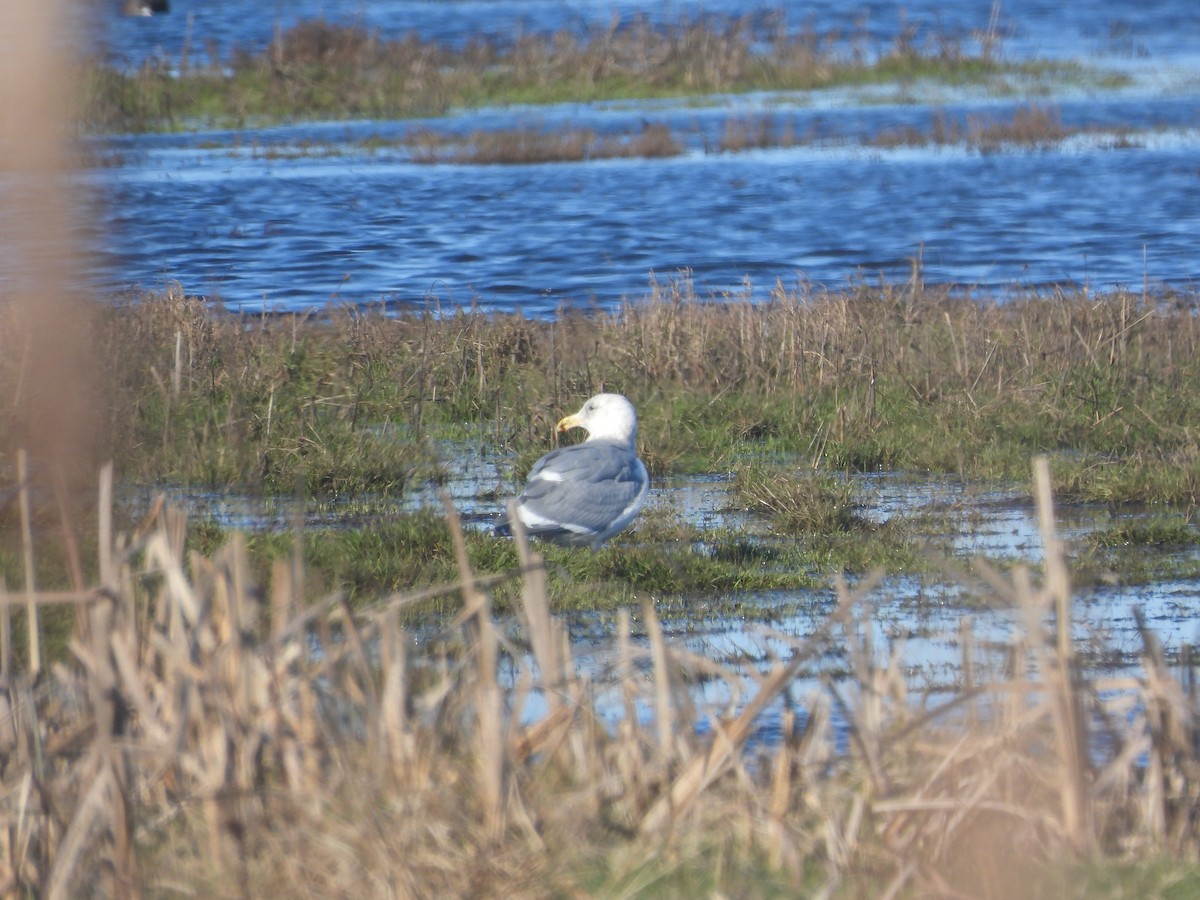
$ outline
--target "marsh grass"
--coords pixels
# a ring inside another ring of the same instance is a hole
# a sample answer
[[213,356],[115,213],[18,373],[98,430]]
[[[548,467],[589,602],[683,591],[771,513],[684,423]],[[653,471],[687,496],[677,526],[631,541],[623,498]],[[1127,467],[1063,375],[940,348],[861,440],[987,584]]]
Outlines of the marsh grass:
[[[778,285],[765,303],[734,295],[708,303],[685,277],[652,284],[648,296],[609,314],[567,313],[550,322],[463,310],[447,316],[363,310],[265,317],[225,315],[176,288],[104,309],[96,338],[103,351],[108,428],[123,478],[287,494],[399,496],[413,485],[445,477],[445,439],[469,440],[475,451],[506,456],[515,480],[553,444],[553,424],[582,398],[603,389],[625,392],[640,410],[640,453],[654,473],[726,472],[756,460],[792,458],[820,473],[886,470],[951,474],[971,480],[1022,482],[1030,454],[1050,453],[1056,488],[1066,500],[1193,507],[1200,495],[1200,448],[1191,429],[1200,373],[1195,354],[1199,330],[1190,303],[1125,292],[1096,296],[1085,290],[991,300],[909,285],[831,291]],[[0,353],[0,374],[10,386],[20,379],[19,353]]]
[[1200,535],[1193,521],[1193,513],[1160,513],[1148,516],[1129,517],[1116,514],[1108,526],[1091,532],[1075,551],[1074,566],[1076,577],[1080,582],[1110,583],[1117,582],[1124,585],[1153,584],[1168,581],[1189,581],[1200,577]]
[[994,115],[971,114],[961,119],[952,118],[943,113],[936,113],[926,131],[915,127],[887,130],[868,138],[868,143],[881,147],[946,145],[961,146],[983,153],[991,153],[1014,149],[1044,150],[1058,146],[1069,138],[1089,135],[1105,139],[1105,145],[1115,149],[1129,147],[1136,139],[1127,128],[1116,130],[1089,125],[1063,125],[1060,111],[1056,106],[1038,103],[1017,106],[1005,119]]
[[993,153],[1008,150],[1043,150],[1058,146],[1069,138],[1082,135],[1108,136],[1112,147],[1125,147],[1133,139],[1128,131],[1116,132],[1091,126],[1068,126],[1063,124],[1059,109],[1053,105],[1030,103],[1016,106],[1005,118],[994,114],[969,114],[964,117],[953,117],[941,111],[935,112],[925,127],[916,125],[885,129],[873,134],[841,134],[813,126],[800,130],[791,118],[776,112],[754,116],[729,118],[726,122],[723,133],[713,150],[723,152],[814,145],[863,145],[885,148],[939,146],[961,146],[979,153]]
[[[458,452],[496,460],[496,484],[481,485],[498,512],[535,460],[554,445],[554,422],[600,389],[622,391],[633,399],[641,418],[639,451],[654,475],[736,472],[760,533],[696,532],[666,510],[596,557],[546,552],[565,575],[555,586],[562,603],[586,604],[589,592],[611,604],[650,594],[670,596],[803,586],[831,572],[923,571],[922,546],[930,530],[914,519],[868,527],[855,513],[847,475],[883,470],[937,475],[981,483],[1024,484],[1030,454],[1049,454],[1055,488],[1064,500],[1151,509],[1190,519],[1200,495],[1200,448],[1193,433],[1200,387],[1195,316],[1186,298],[1058,292],[995,302],[912,285],[855,288],[839,292],[777,286],[766,303],[731,295],[710,303],[685,277],[653,284],[647,297],[609,314],[568,313],[549,321],[463,311],[440,317],[425,313],[329,310],[324,315],[240,316],[226,314],[177,288],[100,310],[94,334],[106,445],[125,484],[166,485],[295,499],[300,508],[344,510],[343,526],[306,535],[313,572],[356,598],[431,584],[450,578],[449,533],[435,521],[396,514],[401,499],[446,479]],[[0,351],[0,402],[18,396],[22,374],[19,347]],[[471,546],[487,572],[512,566],[511,552],[472,531]],[[19,447],[0,434],[0,458],[12,473]],[[15,493],[6,491],[8,533],[16,533]],[[749,548],[771,533],[790,545],[760,545],[753,565]],[[1150,579],[1153,563],[1129,561],[1129,573]],[[0,555],[11,583],[22,561]],[[56,521],[50,512],[39,527],[53,535]],[[1106,549],[1090,555],[1104,572]]]
[[[492,611],[494,579],[476,573],[452,508],[448,514],[457,578],[441,589],[458,614],[440,633],[415,642],[396,619],[416,595],[389,595],[357,611],[309,581],[302,558],[274,562],[269,588],[253,575],[255,550],[235,539],[208,556],[184,553],[185,519],[164,505],[133,531],[115,528],[105,503],[98,504],[98,576],[83,591],[32,594],[39,607],[70,606],[79,618],[69,652],[35,682],[7,643],[0,640],[2,770],[0,880],[6,893],[73,897],[163,895],[180,889],[237,896],[458,896],[473,893],[526,897],[628,893],[739,895],[751,883],[757,895],[1042,897],[1149,896],[1197,884],[1195,697],[1166,665],[1157,641],[1143,627],[1141,665],[1127,676],[1083,680],[1069,630],[1052,626],[1071,617],[1071,586],[1053,529],[1048,469],[1036,477],[1047,562],[1044,580],[982,569],[976,589],[1000,594],[1022,611],[1025,624],[993,660],[962,627],[963,685],[950,696],[922,702],[908,695],[897,653],[876,643],[869,578],[853,593],[838,581],[836,606],[804,639],[779,637],[787,651],[752,662],[744,678],[667,640],[653,603],[616,618],[612,670],[585,673],[550,606],[546,562],[517,535],[514,613],[501,620]],[[798,671],[836,647],[847,669],[802,698],[790,692]],[[721,681],[736,701],[709,709],[687,685]],[[0,615],[10,626],[11,595],[0,593]],[[102,475],[101,498],[111,498],[111,469]]]
[[723,19],[712,15],[659,28],[639,18],[590,29],[585,33],[525,34],[508,43],[481,38],[456,48],[414,38],[388,39],[358,27],[309,20],[281,33],[258,55],[236,50],[228,60],[182,56],[177,71],[165,60],[148,60],[133,72],[93,63],[84,78],[87,126],[97,131],[121,131],[189,127],[206,123],[226,125],[300,118],[402,118],[437,115],[451,108],[685,96],[760,90],[790,90],[919,79],[978,84],[1014,76],[1079,78],[1077,70],[1050,63],[1005,63],[995,52],[969,51],[958,41],[908,30],[887,47],[867,46],[861,39],[790,29],[782,16],[762,15]]
[[1154,546],[1183,548],[1194,547],[1200,543],[1200,532],[1191,520],[1180,517],[1160,516],[1136,521],[1119,521],[1109,528],[1089,534],[1089,543],[1096,547],[1114,547],[1123,546],[1146,547]]
[[[555,611],[564,613],[610,611],[645,598],[685,598],[690,602],[724,605],[738,592],[766,590],[811,590],[825,583],[835,564],[826,551],[798,545],[772,548],[753,541],[745,545],[736,537],[693,529],[664,541],[650,529],[641,530],[592,554],[551,546],[541,547],[547,566],[546,582],[555,599]],[[430,511],[385,516],[353,527],[309,528],[301,535],[290,532],[266,532],[249,535],[247,543],[257,559],[256,578],[269,585],[274,565],[293,557],[298,547],[308,567],[308,577],[325,589],[342,591],[355,608],[383,594],[423,589],[453,581],[457,564],[447,523]],[[511,541],[495,538],[487,528],[467,528],[463,539],[473,568],[483,576],[498,579],[491,589],[495,609],[508,612],[517,600],[516,585],[502,576],[517,566],[516,550]],[[405,622],[437,621],[448,612],[442,595],[434,593],[426,603],[411,603],[405,611]],[[236,532],[208,524],[203,546],[210,551],[223,546]]]
[[777,525],[792,532],[813,534],[870,530],[870,523],[855,514],[855,486],[847,480],[810,473],[800,473],[778,466],[749,465],[739,468],[735,473],[732,486],[735,494],[750,509],[767,513]]

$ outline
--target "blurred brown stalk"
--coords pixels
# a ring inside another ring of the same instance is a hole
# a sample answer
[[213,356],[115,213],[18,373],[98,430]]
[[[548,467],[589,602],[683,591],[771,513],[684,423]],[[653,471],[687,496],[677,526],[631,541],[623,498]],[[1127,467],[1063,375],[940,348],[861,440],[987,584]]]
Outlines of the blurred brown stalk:
[[8,0],[0,4],[0,222],[8,284],[0,289],[0,352],[12,359],[12,382],[0,386],[0,451],[6,455],[9,470],[18,447],[29,453],[28,484],[21,485],[33,499],[36,516],[55,515],[62,529],[71,576],[77,589],[83,581],[77,533],[85,487],[94,483],[99,439],[95,398],[89,393],[95,367],[90,353],[89,300],[80,294],[74,217],[80,207],[74,196],[74,146],[73,81],[77,75],[66,30],[74,20],[72,5],[65,0],[25,3]]

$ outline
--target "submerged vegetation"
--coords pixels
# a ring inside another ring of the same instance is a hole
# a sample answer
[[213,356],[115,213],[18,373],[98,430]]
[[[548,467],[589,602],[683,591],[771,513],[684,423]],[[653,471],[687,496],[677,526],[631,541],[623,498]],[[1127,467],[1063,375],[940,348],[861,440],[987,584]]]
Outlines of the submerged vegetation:
[[685,96],[765,90],[798,90],[926,79],[955,84],[987,84],[1012,91],[1011,81],[1078,80],[1092,76],[1067,63],[1005,61],[998,55],[995,36],[978,38],[976,50],[957,40],[907,27],[888,47],[865,46],[860,39],[790,28],[782,15],[767,14],[726,19],[710,16],[660,28],[638,18],[583,33],[527,34],[509,43],[480,38],[455,48],[419,38],[387,39],[359,27],[309,20],[281,33],[259,54],[236,50],[229,59],[198,59],[183,47],[178,64],[149,59],[133,72],[95,62],[86,69],[83,103],[86,125],[94,131],[134,131],[314,118],[408,118],[440,115],[453,108]]
[[594,130],[572,128],[552,130],[526,128],[496,131],[478,131],[464,138],[444,135],[430,129],[422,129],[404,140],[415,163],[495,163],[516,164],[622,158],[660,158],[680,155],[684,148],[666,126],[646,124],[639,132],[616,135],[599,135]]
[[[478,129],[466,134],[440,130],[427,122],[398,137],[386,138],[375,135],[352,141],[325,142],[245,143],[237,132],[230,139],[205,141],[204,148],[236,155],[248,151],[256,158],[271,160],[390,154],[418,164],[524,164],[634,158],[649,159],[674,157],[697,151],[713,154],[777,148],[866,146],[879,148],[953,146],[977,153],[1049,151],[1074,138],[1088,139],[1099,149],[1128,149],[1143,139],[1135,129],[1064,124],[1057,106],[1034,103],[1017,106],[1007,116],[974,114],[955,117],[939,110],[923,124],[884,128],[876,132],[840,132],[826,123],[799,125],[797,116],[780,111],[726,117],[712,134],[697,126],[674,130],[667,123],[643,121],[640,127],[607,133],[572,125]],[[97,156],[93,164],[114,164],[111,157]]]
[[835,132],[798,129],[788,117],[777,112],[728,119],[713,150],[721,153],[778,147],[860,145],[882,148],[946,146],[959,146],[978,153],[992,153],[1013,150],[1048,150],[1076,137],[1093,138],[1100,147],[1123,149],[1132,146],[1138,139],[1133,129],[1126,127],[1117,129],[1065,124],[1057,106],[1045,103],[1028,103],[1015,106],[1008,115],[975,113],[955,117],[942,110],[932,113],[925,124],[885,128],[873,133],[840,134]]

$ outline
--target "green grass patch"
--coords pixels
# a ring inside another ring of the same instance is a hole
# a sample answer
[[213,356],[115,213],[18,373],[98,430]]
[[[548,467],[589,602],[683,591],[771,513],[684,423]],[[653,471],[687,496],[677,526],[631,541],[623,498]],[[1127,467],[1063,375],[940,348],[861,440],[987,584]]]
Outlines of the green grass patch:
[[1191,580],[1200,578],[1200,535],[1189,516],[1160,513],[1119,519],[1107,527],[1089,533],[1079,549],[1073,564],[1076,581],[1080,583],[1105,583],[1118,580],[1125,585],[1149,585],[1170,580]]
[[766,513],[780,530],[795,534],[827,534],[870,531],[873,525],[855,513],[855,488],[847,479],[796,471],[779,466],[750,465],[737,469],[733,482],[734,494],[752,511]]
[[1090,545],[1097,548],[1132,547],[1168,547],[1183,548],[1194,547],[1200,544],[1200,532],[1190,520],[1184,518],[1166,517],[1152,517],[1118,522],[1101,531],[1092,532],[1088,539]]
[[[513,490],[535,460],[555,445],[554,422],[599,389],[624,392],[640,411],[639,451],[653,475],[739,471],[748,500],[786,533],[833,532],[855,525],[851,497],[828,497],[843,473],[885,471],[950,475],[973,481],[1027,484],[1032,456],[1049,454],[1060,500],[1193,508],[1200,497],[1200,447],[1192,425],[1200,416],[1199,330],[1189,304],[1159,306],[1135,294],[1037,296],[1003,303],[888,287],[832,294],[781,290],[766,304],[731,296],[716,305],[696,296],[689,281],[653,283],[647,297],[610,314],[532,321],[515,314],[389,315],[375,311],[265,317],[225,315],[177,289],[102,308],[97,315],[97,403],[105,410],[107,450],[125,481],[288,496],[386,501],[445,477],[461,448],[509,461]],[[783,461],[816,475],[807,480],[753,467]],[[20,376],[14,356],[0,358],[0,379],[14,388]],[[0,439],[7,460],[17,448]]]
[[[694,541],[642,542],[636,532],[595,551],[536,544],[546,560],[550,596],[560,612],[613,609],[645,597],[656,599],[705,596],[719,608],[725,598],[744,591],[813,589],[827,584],[830,567],[844,562],[824,548],[817,550],[799,545],[749,553],[741,537],[697,532]],[[396,515],[350,528],[309,528],[300,533],[310,595],[319,596],[331,591],[344,591],[355,605],[393,594],[413,593],[438,585],[453,586],[460,578],[448,525],[440,514],[428,511]],[[507,611],[516,600],[517,585],[503,577],[519,569],[514,542],[473,527],[465,531],[473,571],[480,578],[501,577],[493,593],[497,609]],[[274,562],[293,558],[297,536],[290,532],[252,532],[247,541],[258,579],[269,583]],[[452,590],[409,608],[413,616],[444,615],[462,608],[457,590]],[[197,548],[210,551],[225,541],[230,533],[210,521],[199,523],[194,536]]]
[[[778,290],[765,304],[733,295],[711,304],[683,280],[652,284],[648,296],[612,313],[533,321],[514,315],[461,312],[445,317],[365,311],[267,317],[226,315],[176,288],[96,311],[95,401],[106,422],[99,439],[123,483],[284,498],[310,511],[336,511],[345,526],[305,538],[322,579],[362,596],[455,578],[443,524],[390,515],[415,487],[443,483],[465,452],[496,460],[498,476],[477,488],[499,508],[537,458],[555,445],[555,422],[599,389],[624,392],[640,411],[639,451],[654,476],[732,472],[739,505],[753,513],[757,534],[697,532],[670,512],[644,515],[637,531],[596,555],[548,549],[565,606],[586,602],[591,594],[676,596],[803,586],[834,571],[926,571],[921,546],[929,524],[901,515],[882,525],[861,518],[848,475],[882,470],[992,484],[1027,485],[1032,456],[1049,455],[1059,502],[1099,502],[1190,520],[1200,494],[1200,447],[1192,424],[1200,418],[1200,330],[1189,301],[1166,304],[1136,294],[1031,296],[1001,303],[903,287],[858,288],[842,293]],[[516,560],[503,544],[476,534],[471,543],[483,571],[502,571]],[[14,397],[20,380],[19,354],[0,354],[0,385]],[[0,434],[0,458],[11,472],[17,446]],[[4,564],[9,584],[19,583],[16,557]],[[1111,550],[1098,546],[1090,554],[1102,567]],[[1186,553],[1165,557],[1188,571]]]

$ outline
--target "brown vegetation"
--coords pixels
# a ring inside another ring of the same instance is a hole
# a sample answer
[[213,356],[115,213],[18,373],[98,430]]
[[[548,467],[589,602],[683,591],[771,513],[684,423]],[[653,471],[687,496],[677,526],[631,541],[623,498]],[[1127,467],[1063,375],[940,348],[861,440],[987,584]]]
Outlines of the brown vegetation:
[[1017,108],[1008,120],[972,114],[960,121],[941,114],[936,115],[928,132],[913,128],[882,132],[872,140],[878,146],[962,145],[984,152],[991,152],[1007,146],[1042,148],[1056,145],[1072,134],[1086,133],[1087,129],[1067,129],[1062,125],[1060,113],[1056,108],[1035,104],[1030,104]]
[[646,124],[640,132],[615,135],[599,135],[593,129],[569,128],[540,130],[529,128],[495,131],[476,131],[465,137],[448,135],[426,128],[408,136],[404,143],[411,148],[413,160],[420,163],[519,164],[622,158],[659,158],[679,155],[684,149],[664,124]]
[[[581,895],[651,879],[668,895],[734,891],[748,882],[788,894],[1010,897],[1081,896],[1042,888],[1066,858],[1121,858],[1127,853],[1195,854],[1200,768],[1191,728],[1200,709],[1166,670],[1154,639],[1146,632],[1142,674],[1095,684],[1079,681],[1069,629],[1045,631],[1046,616],[1069,622],[1071,596],[1058,541],[1046,525],[1047,570],[1043,587],[1019,569],[1011,581],[982,568],[983,584],[1025,611],[1026,632],[991,658],[963,627],[962,692],[925,707],[907,696],[902,671],[871,640],[870,582],[846,592],[822,627],[763,668],[746,695],[735,676],[664,641],[651,603],[640,609],[641,638],[621,614],[612,676],[583,674],[547,605],[542,560],[521,542],[521,608],[516,622],[499,624],[490,613],[488,581],[477,579],[458,536],[459,581],[439,589],[461,595],[462,612],[441,639],[416,645],[397,625],[397,611],[413,598],[395,595],[354,614],[339,594],[307,600],[302,559],[277,563],[269,595],[256,590],[240,540],[209,559],[182,551],[186,522],[162,506],[132,533],[113,533],[110,470],[101,483],[99,580],[88,591],[30,597],[38,605],[73,603],[80,613],[70,655],[39,683],[20,675],[11,644],[10,598],[0,592],[0,665],[7,677],[0,741],[0,889],[6,894],[84,897],[174,893],[176,886],[225,895],[360,896]],[[798,703],[789,685],[812,660],[838,646],[847,652],[853,675]],[[686,683],[696,678],[728,679],[737,704],[725,710],[698,710]],[[750,751],[747,742],[781,713],[779,736]],[[840,748],[829,719],[834,709],[850,723],[850,744]],[[1042,523],[1051,521],[1047,471],[1038,470]],[[713,724],[704,736],[692,729],[702,714]],[[637,704],[655,711],[644,725]]]
[[1006,117],[978,114],[957,118],[942,112],[935,113],[926,127],[915,125],[885,129],[873,134],[848,135],[814,129],[798,130],[793,121],[778,113],[732,118],[726,121],[721,138],[714,149],[719,152],[736,152],[751,149],[782,148],[817,144],[834,145],[866,145],[884,148],[942,146],[960,146],[982,153],[992,153],[1010,149],[1042,150],[1054,147],[1071,137],[1081,135],[1108,136],[1113,147],[1126,147],[1132,139],[1130,131],[1064,125],[1058,107],[1032,103],[1018,106]]
[[[470,431],[494,450],[514,450],[529,462],[545,451],[552,423],[580,398],[611,388],[630,395],[642,418],[642,454],[654,471],[727,472],[746,449],[799,455],[817,468],[841,470],[911,469],[988,479],[1024,479],[1031,453],[1053,454],[1056,489],[1074,499],[1200,505],[1200,444],[1189,424],[1200,412],[1200,334],[1191,297],[1120,291],[1096,297],[1084,289],[996,301],[923,286],[918,269],[911,285],[858,286],[839,291],[778,285],[766,302],[730,295],[708,303],[686,278],[652,284],[649,295],[609,314],[569,313],[545,322],[511,314],[345,311],[265,318],[225,315],[177,289],[102,310],[94,341],[101,363],[92,379],[104,398],[101,433],[112,433],[111,453],[122,477],[285,493],[392,494],[438,473],[432,442],[448,429]],[[22,376],[21,355],[6,327],[0,330],[0,415],[7,416]],[[0,449],[11,462],[19,445],[10,433],[0,436]]]

